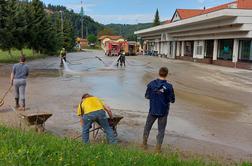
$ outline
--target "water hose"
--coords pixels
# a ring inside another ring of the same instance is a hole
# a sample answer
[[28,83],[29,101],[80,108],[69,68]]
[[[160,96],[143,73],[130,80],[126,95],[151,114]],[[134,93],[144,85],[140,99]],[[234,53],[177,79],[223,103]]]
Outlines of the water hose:
[[0,107],[4,105],[4,100],[7,95],[10,91],[12,87],[12,85],[10,85],[10,86],[6,92],[5,92],[3,96],[0,100]]

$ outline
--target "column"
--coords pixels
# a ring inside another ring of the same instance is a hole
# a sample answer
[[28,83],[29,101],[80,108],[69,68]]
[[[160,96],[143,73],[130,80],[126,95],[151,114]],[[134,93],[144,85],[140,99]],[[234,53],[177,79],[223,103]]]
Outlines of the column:
[[173,51],[172,49],[172,53],[171,57],[174,59],[175,59],[176,51],[176,41],[174,41],[172,42],[173,48],[172,46]]
[[185,43],[185,41],[182,41],[181,50],[181,56],[184,56]]
[[217,60],[218,52],[218,40],[216,40],[218,39],[214,40],[214,45],[213,56],[213,60]]
[[176,56],[180,56],[180,42],[179,41],[175,42],[177,43],[177,45],[176,48],[177,46],[176,52]]
[[239,46],[239,40],[238,39],[234,39],[233,52],[233,57],[232,62],[236,63],[237,62],[238,62]]

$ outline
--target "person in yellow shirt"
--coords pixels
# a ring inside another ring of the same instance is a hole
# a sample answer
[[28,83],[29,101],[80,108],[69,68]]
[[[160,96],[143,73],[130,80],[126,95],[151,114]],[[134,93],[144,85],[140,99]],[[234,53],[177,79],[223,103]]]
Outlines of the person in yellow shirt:
[[90,143],[89,136],[89,130],[93,122],[98,122],[104,130],[107,136],[108,142],[111,144],[116,144],[117,142],[116,137],[115,139],[114,133],[108,122],[107,116],[106,115],[106,111],[111,119],[112,118],[112,114],[111,109],[102,102],[102,100],[96,97],[89,94],[84,94],[82,97],[81,103],[79,105],[77,111],[77,115],[80,116],[80,120],[82,127],[82,136],[83,142],[87,144]]

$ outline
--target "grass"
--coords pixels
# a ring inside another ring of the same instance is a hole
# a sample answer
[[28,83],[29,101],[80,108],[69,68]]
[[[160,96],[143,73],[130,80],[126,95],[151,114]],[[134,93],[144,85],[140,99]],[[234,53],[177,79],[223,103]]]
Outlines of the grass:
[[[11,52],[12,56],[9,55],[8,51],[4,51],[0,50],[0,63],[15,63],[19,61],[19,57],[21,53],[20,52],[19,50],[13,50],[15,49],[11,50]],[[46,57],[46,55],[37,54],[33,55],[32,54],[32,50],[28,49],[23,49],[23,52],[26,56],[27,60],[32,60]]]
[[[81,165],[112,166],[118,166],[122,165],[127,166],[149,166],[147,165],[154,166],[168,165],[181,166],[179,165],[192,166],[219,165],[216,163],[205,163],[201,160],[195,159],[182,160],[179,155],[175,153],[164,156],[151,153],[146,153],[142,151],[131,148],[127,148],[103,144],[98,144],[84,145],[82,142],[59,138],[48,134],[39,134],[32,132],[23,132],[16,129],[12,129],[0,126],[0,165],[4,166],[7,165],[23,165],[27,166],[36,165],[51,165],[55,166],[60,165],[72,165],[77,166]],[[241,166],[251,166],[251,164],[245,163]]]

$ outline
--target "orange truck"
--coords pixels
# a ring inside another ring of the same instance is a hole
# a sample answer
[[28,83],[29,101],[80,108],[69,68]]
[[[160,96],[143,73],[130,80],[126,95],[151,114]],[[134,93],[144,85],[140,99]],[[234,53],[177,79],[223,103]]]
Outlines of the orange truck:
[[120,51],[124,51],[126,55],[136,55],[137,53],[137,43],[133,41],[116,42],[111,41],[107,41],[105,44],[105,55],[112,56],[118,56],[120,52]]

